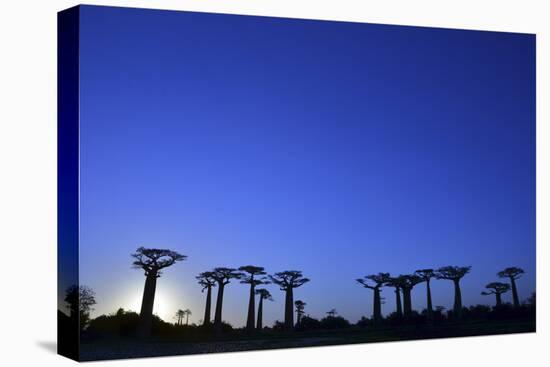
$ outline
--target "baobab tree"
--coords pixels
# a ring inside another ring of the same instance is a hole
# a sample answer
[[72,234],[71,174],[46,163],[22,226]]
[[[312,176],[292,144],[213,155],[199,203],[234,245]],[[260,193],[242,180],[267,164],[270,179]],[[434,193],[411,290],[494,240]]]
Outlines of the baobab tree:
[[178,309],[178,310],[175,315],[175,317],[177,320],[176,325],[180,326],[181,324],[182,326],[182,322],[184,315],[185,317],[185,311]]
[[508,292],[511,288],[509,284],[505,283],[497,282],[494,282],[487,284],[485,288],[489,290],[481,292],[482,295],[489,295],[494,294],[496,298],[496,307],[498,307],[502,305],[502,299],[501,295],[504,293]]
[[415,271],[415,275],[419,276],[422,280],[422,281],[426,283],[427,299],[427,304],[426,308],[427,312],[427,319],[432,322],[433,318],[433,310],[431,293],[430,282],[433,277],[435,277],[435,271],[432,269],[421,269]]
[[390,277],[386,283],[386,286],[393,287],[394,289],[395,294],[396,298],[396,314],[399,318],[403,317],[403,312],[401,298],[401,288],[402,282],[401,278],[397,277]]
[[497,273],[500,278],[508,278],[510,281],[513,299],[513,303],[514,307],[519,307],[520,303],[517,289],[516,284],[516,280],[522,276],[525,273],[523,269],[518,267],[509,267]]
[[189,316],[193,314],[192,313],[190,309],[185,309],[183,312],[186,318],[186,326],[188,326]]
[[332,309],[327,312],[325,313],[329,316],[327,317],[336,317],[337,313],[336,309]]
[[301,321],[305,311],[304,310],[306,305],[308,305],[304,302],[300,300],[298,300],[294,302],[296,311],[297,318],[297,322],[296,324],[298,327],[301,323]]
[[150,335],[156,286],[157,278],[161,276],[161,270],[175,264],[176,262],[185,260],[188,257],[167,249],[160,249],[139,247],[136,252],[130,255],[134,258],[133,264],[133,268],[144,270],[146,278],[141,308],[140,315],[140,321],[138,329],[138,334],[142,337],[147,337]]
[[222,311],[224,291],[225,286],[230,283],[230,279],[240,279],[242,273],[238,272],[237,269],[231,268],[222,267],[218,267],[213,270],[211,277],[217,282],[218,288],[216,306],[214,323],[214,327],[217,334],[220,334],[222,330]]
[[458,319],[461,318],[462,312],[462,300],[460,286],[460,281],[464,276],[470,272],[472,266],[446,266],[439,268],[436,272],[436,279],[442,279],[449,280],[453,281],[455,294],[454,298],[453,313],[454,317]]
[[373,303],[373,320],[375,324],[379,323],[382,318],[381,307],[381,303],[380,288],[388,282],[390,278],[390,273],[380,273],[376,274],[370,275],[355,280],[364,287],[373,290],[374,294]]
[[249,301],[248,308],[247,318],[246,329],[248,333],[253,333],[255,326],[255,287],[258,285],[268,284],[269,282],[265,276],[266,274],[263,267],[261,267],[250,265],[242,266],[238,269],[243,273],[241,283],[250,285]]
[[211,306],[212,288],[216,286],[216,282],[213,277],[213,272],[203,272],[199,274],[196,278],[199,284],[203,287],[201,292],[207,291],[205,310],[204,318],[203,321],[203,325],[209,325],[211,321],[210,322],[211,314]]
[[417,275],[401,275],[398,277],[400,282],[400,286],[403,294],[403,302],[404,314],[405,318],[409,318],[412,313],[412,296],[411,296],[413,288],[418,284],[422,282],[422,278]]
[[264,298],[266,300],[273,301],[273,299],[270,293],[267,289],[256,289],[255,294],[259,295],[260,297],[258,308],[257,322],[256,325],[258,331],[261,331],[263,327],[263,302]]
[[292,332],[294,324],[294,315],[293,308],[294,304],[293,299],[293,289],[301,286],[311,280],[302,276],[302,271],[290,270],[288,271],[279,272],[269,276],[272,282],[280,287],[280,290],[285,291],[285,329]]

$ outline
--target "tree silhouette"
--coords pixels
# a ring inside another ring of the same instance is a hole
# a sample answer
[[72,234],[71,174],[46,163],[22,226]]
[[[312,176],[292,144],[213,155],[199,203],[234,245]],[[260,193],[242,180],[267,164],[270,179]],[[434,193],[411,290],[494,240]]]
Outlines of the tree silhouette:
[[336,317],[337,313],[336,309],[332,309],[327,312],[325,313],[329,316],[327,317]]
[[177,320],[176,325],[182,325],[182,321],[184,316],[185,316],[185,312],[183,310],[179,309],[178,310],[175,315],[175,317]]
[[183,312],[186,317],[186,326],[188,325],[189,317],[189,316],[193,314],[192,313],[190,309],[185,309]]
[[410,318],[412,311],[412,298],[411,293],[414,286],[422,282],[422,278],[417,275],[401,275],[398,277],[403,295],[403,302],[404,314],[405,318]]
[[[380,288],[387,283],[390,279],[390,273],[380,273],[376,274],[370,275],[355,280],[366,288],[372,289],[374,293],[373,304],[373,320],[376,325],[381,321],[382,317],[381,308],[381,303]],[[369,281],[373,283],[373,285],[369,284]]]
[[79,322],[79,327],[81,331],[87,326],[90,320],[89,313],[93,310],[92,306],[96,304],[95,293],[90,287],[83,285],[80,286],[74,285],[69,287],[66,291],[65,301],[69,308],[71,319]]
[[525,273],[523,269],[518,267],[509,267],[497,273],[500,278],[508,278],[510,281],[512,292],[513,299],[513,303],[514,307],[519,307],[520,303],[517,289],[515,281],[521,277]]
[[401,298],[401,293],[402,279],[398,277],[390,277],[386,283],[387,286],[395,288],[394,289],[394,290],[396,298],[396,314],[398,318],[404,317],[403,316],[403,312]]
[[217,334],[220,334],[222,331],[222,311],[224,291],[225,286],[230,283],[230,279],[241,279],[242,273],[238,272],[237,269],[231,268],[222,267],[218,267],[213,270],[211,277],[217,282],[218,288],[216,306],[214,323],[214,327]]
[[248,333],[253,333],[255,326],[255,288],[257,285],[268,284],[267,277],[265,277],[266,273],[263,267],[261,267],[250,265],[242,266],[238,269],[243,272],[241,283],[250,285],[249,301],[247,318],[246,329]]
[[215,287],[216,283],[213,277],[213,272],[203,272],[199,274],[196,278],[199,284],[203,287],[201,291],[202,293],[206,288],[207,292],[205,310],[204,318],[203,321],[203,325],[207,325],[211,323],[210,319],[211,317],[211,305],[212,291],[212,287]]
[[259,295],[260,297],[258,308],[257,322],[256,325],[258,331],[261,331],[263,327],[263,302],[264,298],[266,300],[273,301],[273,299],[270,293],[267,289],[256,289],[255,294]]
[[449,280],[453,281],[455,293],[454,300],[453,310],[453,314],[457,319],[461,318],[462,314],[462,300],[460,286],[460,281],[464,276],[470,272],[472,266],[466,266],[462,267],[456,266],[446,266],[440,268],[436,271],[436,275],[437,279],[442,279]]
[[294,324],[294,315],[293,308],[294,304],[293,299],[293,289],[301,286],[311,280],[302,276],[302,271],[290,270],[288,271],[279,272],[269,276],[269,277],[273,283],[278,285],[282,291],[285,291],[285,329],[288,331],[292,331]]
[[304,314],[304,310],[306,305],[308,305],[306,303],[300,300],[298,300],[294,302],[296,310],[297,320],[296,326],[297,325],[298,327],[301,323],[302,318]]
[[433,320],[433,310],[431,293],[430,282],[432,278],[436,275],[433,269],[421,269],[416,271],[415,270],[415,275],[419,276],[422,280],[422,281],[426,282],[427,300],[427,308],[426,306],[427,313],[426,315],[428,320],[431,321]]
[[494,294],[496,298],[496,305],[497,307],[502,305],[502,300],[501,295],[504,293],[508,292],[511,288],[509,284],[505,283],[497,282],[494,282],[487,284],[485,288],[486,288],[490,291],[484,291],[480,293],[483,295],[489,295]]
[[157,278],[161,276],[161,270],[173,265],[175,262],[184,260],[188,257],[171,250],[139,247],[136,252],[130,255],[134,258],[133,267],[144,270],[146,278],[140,314],[140,323],[138,331],[140,336],[145,337],[150,335]]

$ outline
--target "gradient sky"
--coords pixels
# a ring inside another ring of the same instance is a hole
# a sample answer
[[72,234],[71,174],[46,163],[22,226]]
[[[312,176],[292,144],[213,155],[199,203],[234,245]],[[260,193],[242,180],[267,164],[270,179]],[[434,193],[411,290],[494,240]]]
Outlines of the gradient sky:
[[[495,273],[507,266],[521,266],[528,273],[517,283],[523,300],[535,289],[535,35],[222,15],[84,6],[81,13],[81,177],[80,280],[97,292],[96,316],[123,307],[139,311],[145,277],[142,271],[131,269],[130,253],[140,246],[173,249],[190,257],[165,271],[158,283],[155,312],[169,322],[178,308],[191,308],[193,323],[202,319],[205,299],[194,275],[217,266],[261,265],[271,272],[299,268],[312,281],[295,291],[295,298],[307,302],[306,313],[319,318],[332,308],[351,321],[372,313],[372,292],[357,285],[354,278],[383,271],[397,276],[422,268],[450,265],[472,265],[472,272],[462,282],[464,304],[493,303],[495,299],[479,295],[486,283],[497,280]],[[239,327],[245,323],[248,288],[234,282],[225,289],[224,319]],[[284,295],[276,286],[268,286],[276,301],[265,305],[265,323],[283,319]],[[452,281],[433,281],[433,304],[452,308]],[[420,284],[413,292],[413,307],[419,311],[425,304],[425,286]],[[385,315],[395,307],[392,289],[383,289]]]

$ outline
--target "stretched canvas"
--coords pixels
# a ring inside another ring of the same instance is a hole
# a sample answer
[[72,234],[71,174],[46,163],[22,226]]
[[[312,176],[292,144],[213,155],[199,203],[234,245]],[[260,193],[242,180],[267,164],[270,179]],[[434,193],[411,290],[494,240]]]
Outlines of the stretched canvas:
[[82,361],[482,335],[535,332],[535,34],[526,34],[95,6],[78,6],[58,13],[59,211],[58,353]]

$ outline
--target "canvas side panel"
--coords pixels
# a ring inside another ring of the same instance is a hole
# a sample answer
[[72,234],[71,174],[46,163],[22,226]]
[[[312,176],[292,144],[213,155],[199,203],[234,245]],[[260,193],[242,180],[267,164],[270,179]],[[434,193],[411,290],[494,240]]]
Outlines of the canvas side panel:
[[79,360],[79,323],[78,300],[79,270],[79,129],[79,7],[74,7],[58,13],[58,193],[58,308],[57,312],[58,324],[58,353],[72,359]]

